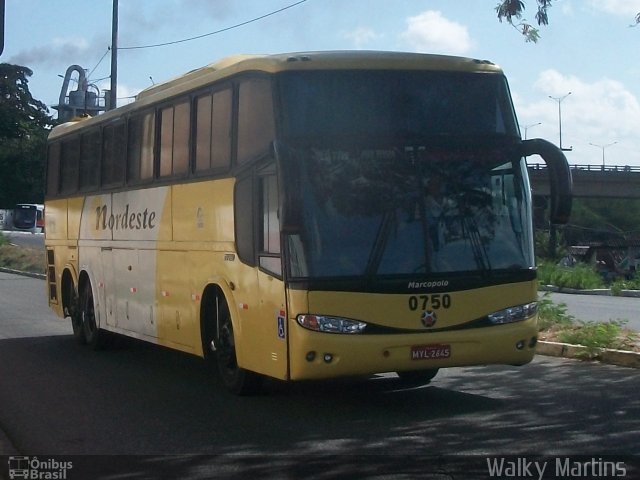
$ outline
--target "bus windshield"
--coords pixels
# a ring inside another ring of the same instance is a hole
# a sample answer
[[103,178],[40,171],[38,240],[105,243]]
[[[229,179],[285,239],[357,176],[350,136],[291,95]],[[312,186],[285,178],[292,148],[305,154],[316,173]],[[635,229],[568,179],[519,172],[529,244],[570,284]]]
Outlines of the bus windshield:
[[18,204],[14,209],[13,224],[15,228],[27,230],[28,229],[33,229],[37,226],[42,226],[37,224],[37,220],[42,219],[41,209],[39,212],[38,206],[33,204]]
[[418,71],[369,71],[318,71],[284,72],[279,79],[280,91],[284,112],[282,116],[284,135],[289,139],[314,143],[321,139],[353,141],[354,137],[361,136],[383,140],[403,138],[405,143],[425,137],[471,135],[478,136],[509,135],[518,137],[517,125],[505,78],[495,74]]
[[290,278],[318,278],[425,275],[533,268],[534,263],[529,190],[525,163],[511,147],[519,136],[506,81],[502,75],[472,73],[408,71],[331,71],[323,72],[285,72],[279,79],[279,92],[284,111],[282,117],[283,165],[296,173],[285,182],[285,188],[299,189],[300,231],[288,237]]
[[529,197],[525,163],[518,158],[509,158],[504,152],[509,149],[434,149],[405,147],[398,148],[352,151],[332,149],[288,149],[285,161],[294,162],[298,178],[301,225],[297,233],[289,236],[290,274],[292,278],[306,278],[435,274],[529,269],[534,266]]

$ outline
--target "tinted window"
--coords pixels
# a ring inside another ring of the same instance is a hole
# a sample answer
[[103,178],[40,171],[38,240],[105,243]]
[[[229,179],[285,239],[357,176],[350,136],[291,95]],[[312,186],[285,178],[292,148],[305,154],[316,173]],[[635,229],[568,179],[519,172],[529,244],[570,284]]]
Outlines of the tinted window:
[[238,131],[238,164],[246,162],[268,152],[269,147],[275,133],[271,84],[270,80],[265,78],[255,78],[241,82],[239,90]]
[[427,136],[509,135],[519,136],[506,82],[503,76],[497,74],[408,71],[328,71],[285,72],[280,78],[280,91],[284,106],[283,121],[287,136],[304,139],[327,137],[351,139],[366,136],[383,140],[396,139],[413,140]]
[[102,185],[108,185],[120,184],[124,181],[125,163],[126,159],[125,138],[125,123],[118,123],[118,124],[106,126],[103,131],[103,141],[102,176]]
[[185,101],[177,105],[168,107],[161,110],[160,154],[160,176],[165,176],[183,174],[187,172],[189,155],[189,128],[190,124],[189,117],[189,103]]
[[260,178],[261,217],[260,260],[260,266],[265,269],[278,275],[282,274],[280,254],[280,225],[278,215],[278,186],[276,174],[270,174]]
[[60,143],[54,143],[49,146],[48,150],[47,173],[47,191],[48,195],[54,195],[58,193],[59,181],[59,174],[60,156],[61,148]]
[[196,100],[197,115],[196,134],[196,171],[204,171],[212,169],[228,167],[230,165],[231,149],[232,103],[232,91],[228,89],[216,93],[202,96]]
[[61,193],[71,193],[77,190],[78,184],[79,161],[80,155],[80,142],[78,137],[62,142],[61,167]]
[[81,137],[80,177],[80,188],[84,190],[93,188],[98,186],[100,167],[100,154],[101,138],[99,128],[84,134]]
[[154,135],[155,121],[153,111],[148,113],[131,117],[128,128],[128,166],[127,168],[129,181],[138,181],[151,179],[153,175],[153,155]]
[[253,191],[253,180],[251,176],[237,181],[235,188],[234,208],[235,214],[235,236],[237,252],[241,261],[250,265],[255,265],[254,240],[254,213],[253,204],[254,200]]

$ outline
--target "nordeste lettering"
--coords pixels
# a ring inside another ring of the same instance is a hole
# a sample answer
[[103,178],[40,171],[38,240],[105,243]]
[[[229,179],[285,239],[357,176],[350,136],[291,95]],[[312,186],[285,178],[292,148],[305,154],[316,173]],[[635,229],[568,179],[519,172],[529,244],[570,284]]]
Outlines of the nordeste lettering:
[[97,231],[102,230],[149,230],[156,228],[156,212],[148,209],[140,210],[131,209],[128,203],[123,212],[108,211],[107,205],[102,205],[96,208],[96,221],[95,228]]

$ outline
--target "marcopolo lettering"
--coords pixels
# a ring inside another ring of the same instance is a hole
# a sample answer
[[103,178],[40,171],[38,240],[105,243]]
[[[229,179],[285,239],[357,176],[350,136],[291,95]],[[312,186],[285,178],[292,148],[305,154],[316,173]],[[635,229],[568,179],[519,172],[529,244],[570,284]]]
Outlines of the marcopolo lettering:
[[103,205],[96,208],[96,230],[150,230],[155,228],[156,224],[156,212],[145,208],[143,211],[132,208],[127,204],[123,212],[108,211],[107,205]]
[[411,289],[427,288],[438,287],[445,287],[449,285],[449,280],[439,280],[437,281],[426,281],[420,282],[412,281],[408,283],[408,288]]

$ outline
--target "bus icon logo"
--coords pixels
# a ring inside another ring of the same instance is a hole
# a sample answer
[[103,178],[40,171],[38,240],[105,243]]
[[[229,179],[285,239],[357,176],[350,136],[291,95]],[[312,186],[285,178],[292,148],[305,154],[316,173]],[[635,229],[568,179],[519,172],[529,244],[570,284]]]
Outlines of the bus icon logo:
[[8,460],[9,474],[10,479],[15,479],[19,478],[28,479],[29,477],[30,465],[30,461],[29,457],[25,456],[10,456]]

